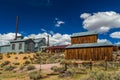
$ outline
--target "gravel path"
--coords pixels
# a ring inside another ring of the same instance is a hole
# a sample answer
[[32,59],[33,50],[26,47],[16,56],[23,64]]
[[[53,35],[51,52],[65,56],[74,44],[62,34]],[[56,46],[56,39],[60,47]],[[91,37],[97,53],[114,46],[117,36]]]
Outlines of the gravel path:
[[[50,67],[56,66],[60,66],[60,64],[59,63],[56,63],[52,64],[43,64],[41,65],[41,69],[51,70],[50,69],[52,68]],[[40,69],[40,65],[38,64],[35,65],[36,69]]]

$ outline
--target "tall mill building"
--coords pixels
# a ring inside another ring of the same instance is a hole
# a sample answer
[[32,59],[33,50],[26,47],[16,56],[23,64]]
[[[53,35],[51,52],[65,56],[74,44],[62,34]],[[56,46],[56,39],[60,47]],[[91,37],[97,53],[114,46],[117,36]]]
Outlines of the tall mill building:
[[0,46],[0,53],[14,52],[18,53],[21,52],[29,52],[42,51],[41,48],[42,46],[46,46],[46,39],[45,38],[31,39],[24,39],[23,36],[18,36],[17,35],[16,40],[9,41],[11,42],[9,43],[11,44],[7,45]]
[[18,16],[16,16],[16,30],[15,39],[9,42],[11,43],[8,45],[4,45],[0,46],[0,53],[15,52],[19,53],[20,52],[31,52],[38,51],[42,51],[41,47],[44,46],[46,46],[46,39],[45,38],[31,39],[24,39],[24,37],[22,36],[17,36],[18,30]]

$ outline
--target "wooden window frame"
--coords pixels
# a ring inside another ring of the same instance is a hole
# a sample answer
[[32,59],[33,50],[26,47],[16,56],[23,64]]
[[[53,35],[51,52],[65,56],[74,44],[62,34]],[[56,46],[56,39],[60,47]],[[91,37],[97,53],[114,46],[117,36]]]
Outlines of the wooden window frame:
[[22,49],[22,43],[19,43],[19,50]]
[[15,44],[12,44],[12,50],[15,50]]

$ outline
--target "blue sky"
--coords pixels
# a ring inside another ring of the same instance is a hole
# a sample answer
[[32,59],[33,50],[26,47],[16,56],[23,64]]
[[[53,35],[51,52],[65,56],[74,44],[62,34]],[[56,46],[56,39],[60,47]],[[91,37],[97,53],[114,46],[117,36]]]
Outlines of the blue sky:
[[[13,35],[15,31],[15,23],[16,23],[15,19],[18,14],[19,18],[19,34],[24,36],[27,37],[37,37],[49,34],[51,37],[51,45],[53,41],[54,43],[53,45],[59,44],[63,44],[66,40],[66,44],[70,42],[69,38],[72,33],[88,31],[96,30],[99,34],[99,38],[98,41],[100,42],[109,41],[107,42],[112,42],[113,44],[120,43],[120,1],[118,0],[0,0],[0,28],[1,26],[0,33],[0,41],[7,41],[3,43],[0,44],[3,44],[7,42],[14,37]],[[58,41],[58,39],[63,39],[60,41]],[[8,36],[7,38],[5,37]]]

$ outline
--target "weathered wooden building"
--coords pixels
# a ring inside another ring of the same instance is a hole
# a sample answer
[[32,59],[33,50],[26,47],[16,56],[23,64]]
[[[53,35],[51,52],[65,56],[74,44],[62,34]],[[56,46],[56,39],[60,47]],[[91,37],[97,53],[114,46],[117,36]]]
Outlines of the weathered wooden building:
[[33,39],[33,40],[35,43],[35,47],[34,51],[38,52],[36,51],[42,51],[43,50],[42,47],[46,46],[46,39],[44,38],[36,38],[38,39]]
[[18,53],[21,52],[31,52],[38,51],[42,51],[41,48],[41,47],[46,45],[46,39],[45,38],[31,39],[24,39],[23,36],[17,36],[15,40],[11,40],[9,45],[4,45],[0,46],[0,53],[14,52]]
[[71,39],[71,44],[75,44],[88,43],[93,43],[97,42],[98,36],[99,35],[95,32],[84,32],[80,33],[76,33],[72,34]]
[[97,43],[97,37],[98,37],[96,32],[85,32],[81,33],[74,33],[71,37],[71,43],[72,45],[66,47],[66,53],[65,58],[67,59],[71,59],[84,60],[88,60],[92,59],[94,61],[100,60],[104,60],[106,56],[107,58],[107,60],[112,60],[113,46],[111,43],[106,43],[108,42],[104,43]]

